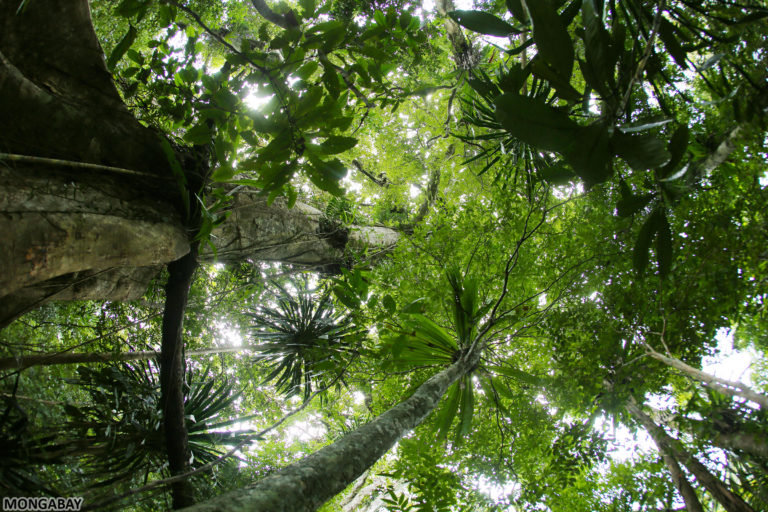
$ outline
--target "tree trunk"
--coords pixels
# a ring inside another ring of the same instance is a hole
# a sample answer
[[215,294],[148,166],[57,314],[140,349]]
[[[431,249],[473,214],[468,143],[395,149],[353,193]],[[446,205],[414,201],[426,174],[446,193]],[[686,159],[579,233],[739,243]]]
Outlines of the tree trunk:
[[[109,363],[152,359],[161,356],[159,351],[136,351],[134,352],[102,353],[76,353],[68,352],[28,355],[0,358],[0,371],[4,370],[23,369],[36,366],[44,366],[97,363]],[[186,351],[186,357],[192,356],[238,352],[253,350],[250,346],[235,346],[233,347],[219,347]]]
[[[22,11],[17,0],[0,0],[0,127],[0,256],[5,268],[0,278],[0,329],[15,318],[49,300],[128,300],[140,297],[159,270],[189,252],[187,234],[179,216],[181,200],[162,143],[164,136],[138,122],[124,105],[105,66],[103,53],[92,28],[87,1],[56,0],[26,2]],[[388,250],[397,240],[397,232],[385,228],[363,227],[341,230],[323,228],[321,211],[299,204],[289,211],[279,200],[269,206],[254,190],[240,189],[233,193],[230,218],[212,234],[220,261],[271,260],[316,267],[344,265],[349,257],[347,248],[373,245],[376,250]],[[175,148],[174,153],[192,183],[205,155],[194,148]],[[213,260],[213,254],[203,252],[202,260]]]
[[[193,245],[192,250],[180,259],[168,265],[169,277],[165,288],[166,294],[166,303],[163,317],[161,354],[159,359],[160,365],[161,404],[163,416],[165,442],[171,476],[189,472],[190,456],[184,406],[185,399],[184,380],[185,363],[183,333],[183,321],[194,271],[197,267],[197,247]],[[188,479],[172,483],[171,488],[174,510],[194,504],[194,492]]]
[[639,421],[650,435],[657,447],[672,477],[673,483],[682,497],[688,512],[703,512],[703,508],[694,489],[681,469],[678,462],[669,446],[671,440],[664,430],[660,426],[656,425],[650,417],[645,414],[633,400],[632,403],[627,404],[627,409],[633,417]]
[[[731,492],[723,482],[712,473],[692,455],[682,448],[677,440],[673,439],[660,427],[653,422],[640,408],[637,403],[630,403],[626,407],[634,417],[647,429],[662,452],[666,451],[673,456],[676,461],[684,465],[690,473],[694,475],[698,483],[704,487],[723,507],[728,512],[755,512],[753,508],[746,503],[737,495]],[[687,508],[688,502],[683,494]]]
[[189,512],[234,512],[238,511],[261,512],[293,512],[314,511],[326,501],[343,490],[369,468],[392,447],[397,440],[421,423],[436,406],[449,386],[474,366],[475,362],[464,358],[429,379],[416,390],[413,395],[352,433],[247,488],[237,490],[185,509]]
[[761,409],[768,410],[768,396],[753,390],[745,384],[719,378],[692,367],[677,359],[665,356],[655,351],[646,344],[646,352],[652,357],[672,367],[681,371],[689,377],[702,383],[707,386],[728,396],[743,398],[754,402],[759,405]]

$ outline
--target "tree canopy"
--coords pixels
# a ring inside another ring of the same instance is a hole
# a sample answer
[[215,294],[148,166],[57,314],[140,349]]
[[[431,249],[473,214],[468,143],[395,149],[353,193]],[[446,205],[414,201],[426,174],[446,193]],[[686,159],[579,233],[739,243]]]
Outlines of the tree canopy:
[[[757,0],[538,0],[412,2],[401,0],[200,1],[196,0],[3,0],[0,4],[0,167],[4,273],[0,295],[0,380],[2,398],[0,484],[3,496],[84,496],[86,509],[453,511],[756,511],[768,509],[768,369],[766,365],[768,182],[765,124],[768,107],[768,6]],[[715,376],[708,363],[726,343],[753,359],[749,378]]]

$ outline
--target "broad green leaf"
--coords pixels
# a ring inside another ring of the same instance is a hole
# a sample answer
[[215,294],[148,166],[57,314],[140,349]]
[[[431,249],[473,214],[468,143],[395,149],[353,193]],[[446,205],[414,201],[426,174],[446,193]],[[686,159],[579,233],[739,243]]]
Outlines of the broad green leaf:
[[303,80],[308,80],[312,76],[319,66],[318,61],[311,61],[307,62],[297,69],[295,73],[297,76]]
[[613,82],[615,61],[614,52],[612,51],[610,37],[606,31],[602,20],[595,9],[594,0],[582,0],[582,18],[585,30],[584,36],[585,40],[585,52],[586,62],[592,71],[595,88],[599,91],[609,90]]
[[516,381],[535,386],[540,387],[545,384],[545,379],[533,375],[527,372],[507,366],[502,366],[488,365],[486,367],[489,372],[511,378]]
[[663,213],[658,206],[646,219],[639,231],[633,254],[633,262],[635,270],[640,274],[644,271],[648,263],[650,246],[654,236],[659,230],[662,221]]
[[664,178],[669,179],[672,175],[672,173],[682,160],[688,145],[690,131],[687,125],[682,125],[673,133],[668,146],[668,150],[670,154],[670,161],[660,170],[659,174],[660,178]]
[[459,423],[456,439],[459,440],[460,438],[469,434],[471,427],[472,419],[474,411],[474,393],[471,375],[467,375],[462,378],[461,383],[463,386],[460,385],[461,389],[461,401]]
[[534,40],[539,54],[565,79],[570,78],[574,60],[574,48],[566,27],[554,8],[546,0],[522,0],[526,8],[532,24]]
[[128,51],[135,40],[138,32],[134,26],[130,24],[128,31],[114,48],[107,61],[107,68],[111,71],[113,71],[115,67],[122,57]]
[[676,63],[682,68],[687,69],[686,56],[686,52],[682,47],[675,34],[675,26],[668,20],[663,15],[660,19],[659,30],[659,36],[663,42],[665,47]]
[[580,127],[563,112],[553,108],[536,99],[509,93],[505,93],[496,99],[496,118],[504,128],[513,136],[528,144],[541,149],[564,152],[571,146]]
[[405,314],[412,314],[423,313],[425,309],[425,303],[426,299],[423,297],[415,300],[410,303],[402,308],[401,312]]
[[612,155],[610,150],[609,137],[603,123],[595,123],[585,127],[579,127],[570,147],[562,153],[576,174],[588,184],[602,183],[609,178],[612,172],[611,159]]
[[411,330],[411,334],[441,347],[448,351],[452,351],[456,349],[456,341],[446,330],[424,315],[418,313],[410,315],[405,322],[405,326]]
[[443,405],[438,412],[436,417],[435,426],[438,432],[436,437],[440,442],[446,439],[452,423],[458,410],[460,400],[459,383],[455,382],[451,386],[446,393]]
[[387,294],[383,297],[382,302],[382,304],[389,314],[394,314],[396,310],[396,304],[393,298],[388,294]]
[[655,194],[650,193],[637,196],[633,195],[629,195],[624,197],[617,202],[617,212],[620,217],[628,217],[638,212],[648,204],[655,196]]
[[213,96],[214,102],[220,107],[225,110],[232,111],[236,108],[240,101],[238,97],[228,89],[224,88],[218,90]]
[[517,34],[521,32],[505,21],[492,14],[481,11],[467,10],[455,10],[447,13],[449,17],[462,26],[472,31],[498,37],[505,37],[511,34]]
[[516,20],[522,23],[528,23],[528,18],[527,13],[525,9],[522,4],[521,0],[506,0],[506,5],[509,11],[513,16]]
[[352,137],[338,136],[333,136],[326,139],[319,147],[324,154],[330,155],[344,152],[352,148],[357,144],[358,140]]
[[194,126],[187,131],[184,136],[184,140],[195,145],[203,145],[211,142],[214,132],[213,128],[209,126],[207,122],[203,122]]
[[530,64],[529,68],[532,74],[538,78],[546,80],[557,92],[558,97],[570,102],[578,102],[583,100],[583,94],[576,90],[570,83],[568,79],[564,78],[558,73],[546,62],[537,55]]
[[339,182],[346,174],[346,168],[340,160],[336,159],[328,161],[317,158],[310,155],[310,161],[311,165],[307,167],[307,174],[310,179],[317,187],[330,193],[335,196],[340,196],[344,195],[344,190],[340,187]]
[[643,131],[663,126],[673,121],[671,118],[663,118],[661,119],[655,119],[643,120],[617,126],[617,129],[623,133],[634,133]]
[[539,176],[544,180],[553,185],[565,185],[569,183],[577,177],[573,171],[563,165],[554,165],[539,170]]
[[662,212],[659,224],[658,234],[656,240],[656,254],[659,267],[659,274],[663,277],[669,274],[672,265],[673,253],[671,228],[666,215]]
[[624,134],[617,131],[611,139],[611,145],[615,153],[620,157],[626,161],[629,166],[638,171],[657,168],[669,161],[670,155],[662,141],[656,137],[646,134],[640,135]]

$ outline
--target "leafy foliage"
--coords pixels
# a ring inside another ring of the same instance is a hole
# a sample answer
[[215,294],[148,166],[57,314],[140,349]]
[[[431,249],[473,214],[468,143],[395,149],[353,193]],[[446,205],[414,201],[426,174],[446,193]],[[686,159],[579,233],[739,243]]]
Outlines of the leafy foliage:
[[347,364],[356,354],[356,344],[359,340],[359,329],[352,323],[352,319],[333,305],[330,292],[311,290],[306,276],[302,279],[292,280],[290,284],[296,290],[293,295],[286,287],[275,283],[276,297],[276,307],[261,306],[250,314],[253,324],[251,335],[258,343],[254,349],[260,354],[256,361],[267,361],[270,370],[264,382],[276,379],[276,388],[289,396],[301,393],[306,401],[315,389],[323,388],[341,378]]

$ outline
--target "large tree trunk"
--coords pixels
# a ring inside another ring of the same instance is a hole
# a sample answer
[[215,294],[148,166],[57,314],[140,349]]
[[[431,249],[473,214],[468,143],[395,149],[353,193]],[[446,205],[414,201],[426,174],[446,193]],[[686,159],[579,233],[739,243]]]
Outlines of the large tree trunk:
[[[91,24],[87,1],[64,0],[30,1],[17,15],[18,0],[0,0],[0,219],[0,259],[5,267],[0,279],[0,327],[25,312],[49,300],[97,299],[108,300],[130,300],[142,295],[149,281],[161,268],[189,252],[188,237],[178,212],[182,211],[176,184],[162,145],[163,135],[139,123],[125,107],[113,84]],[[289,210],[279,200],[269,206],[254,190],[240,189],[233,191],[232,216],[212,234],[220,261],[273,260],[315,267],[337,266],[347,262],[349,244],[388,250],[397,239],[397,232],[383,228],[323,229],[321,212],[303,204]],[[206,156],[191,148],[175,148],[174,153],[193,184]],[[202,260],[213,259],[211,252],[201,254]]]
[[360,476],[391,448],[397,440],[421,423],[436,406],[449,386],[474,366],[477,362],[462,358],[451,366],[427,380],[408,398],[362,427],[333,443],[249,487],[231,492],[185,509],[190,512],[241,512],[293,512],[314,511],[326,501],[343,490]]
[[[729,490],[723,482],[713,474],[691,454],[682,448],[678,441],[672,438],[659,426],[654,423],[652,419],[645,414],[637,403],[629,403],[626,408],[648,431],[661,451],[670,455],[678,462],[686,467],[690,473],[694,475],[698,483],[706,489],[723,507],[728,512],[755,512],[753,508],[740,497]],[[684,494],[682,488],[678,487],[686,503],[686,507],[690,507],[686,496],[692,489]],[[689,509],[690,510],[702,510],[699,508]]]
[[642,424],[653,440],[657,447],[670,473],[673,483],[682,497],[688,512],[703,512],[703,508],[697,495],[681,468],[670,447],[671,440],[664,430],[659,426],[655,424],[651,418],[642,411],[638,404],[633,401],[627,405],[627,409],[634,418]]

